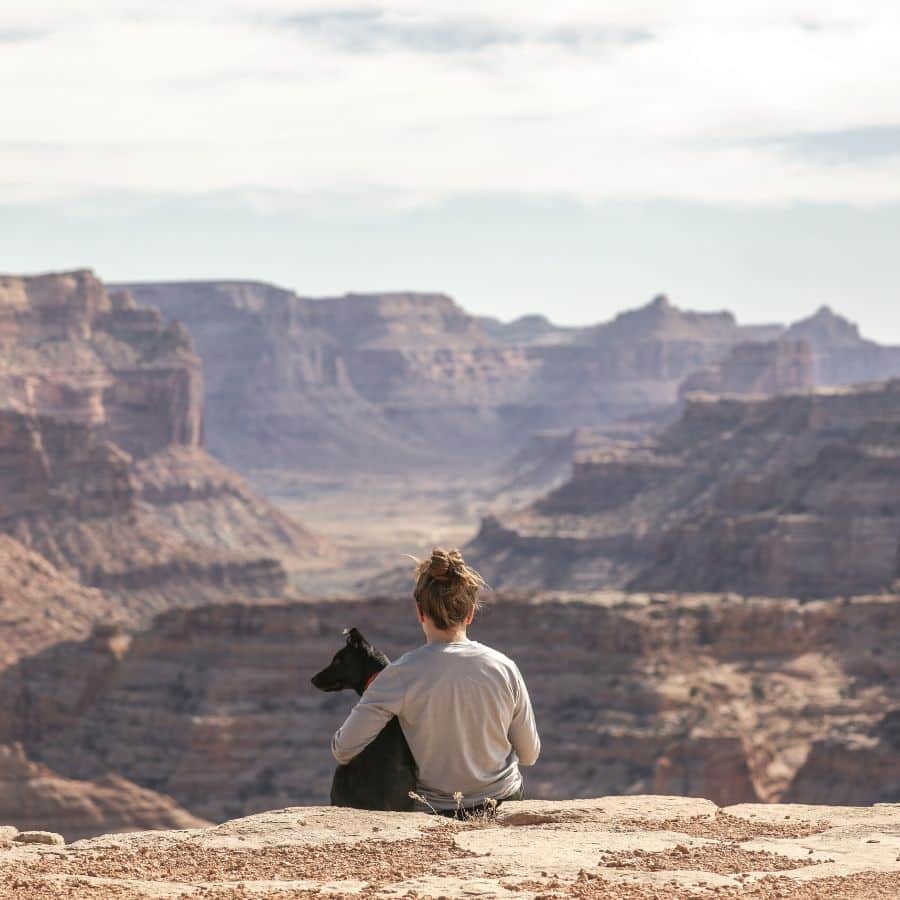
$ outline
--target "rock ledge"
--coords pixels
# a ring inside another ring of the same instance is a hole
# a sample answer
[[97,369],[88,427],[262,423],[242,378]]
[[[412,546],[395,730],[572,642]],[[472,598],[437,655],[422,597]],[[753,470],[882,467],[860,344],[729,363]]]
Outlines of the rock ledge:
[[177,898],[281,900],[318,897],[406,897],[627,898],[631,900],[750,897],[813,900],[820,898],[886,898],[900,896],[900,804],[851,807],[746,804],[722,809],[703,799],[654,796],[617,797],[556,802],[528,801],[504,805],[494,820],[457,823],[429,815],[355,811],[326,807],[297,807],[255,815],[210,828],[108,835],[61,846],[15,844],[0,853],[0,899],[27,897],[33,900],[65,898]]

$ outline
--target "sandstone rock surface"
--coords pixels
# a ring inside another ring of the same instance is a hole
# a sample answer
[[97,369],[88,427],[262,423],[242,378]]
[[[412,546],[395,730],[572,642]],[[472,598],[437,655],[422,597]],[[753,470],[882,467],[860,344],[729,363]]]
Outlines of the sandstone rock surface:
[[900,808],[888,805],[860,808],[744,805],[722,809],[707,801],[657,796],[550,802],[527,801],[503,805],[494,820],[458,823],[425,814],[377,813],[321,807],[292,807],[231,821],[213,828],[98,837],[57,848],[18,847],[0,852],[0,898],[42,900],[85,895],[101,900],[149,898],[237,900],[278,900],[353,896],[378,897],[611,898],[615,900],[699,900],[703,898],[755,898],[759,900],[865,900],[895,897],[900,886]]

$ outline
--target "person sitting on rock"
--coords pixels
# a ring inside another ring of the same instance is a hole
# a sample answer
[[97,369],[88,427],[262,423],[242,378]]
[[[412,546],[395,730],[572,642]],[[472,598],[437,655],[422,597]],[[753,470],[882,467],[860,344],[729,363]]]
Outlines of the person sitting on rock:
[[414,594],[416,613],[427,642],[402,656],[379,673],[332,739],[332,753],[339,763],[346,764],[372,742],[392,717],[397,716],[418,768],[416,799],[440,814],[462,816],[493,809],[501,802],[525,797],[520,766],[534,765],[540,753],[540,743],[528,690],[516,664],[503,654],[466,636],[480,603],[479,592],[486,584],[478,573],[466,565],[459,551],[435,548],[429,558],[417,564]]

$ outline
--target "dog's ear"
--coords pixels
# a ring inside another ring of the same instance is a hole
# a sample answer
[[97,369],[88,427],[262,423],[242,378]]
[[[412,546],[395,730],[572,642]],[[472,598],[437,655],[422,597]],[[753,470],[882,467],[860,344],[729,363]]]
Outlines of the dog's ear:
[[347,644],[348,646],[361,647],[367,643],[364,637],[354,626],[348,629],[344,629],[343,633],[346,638]]

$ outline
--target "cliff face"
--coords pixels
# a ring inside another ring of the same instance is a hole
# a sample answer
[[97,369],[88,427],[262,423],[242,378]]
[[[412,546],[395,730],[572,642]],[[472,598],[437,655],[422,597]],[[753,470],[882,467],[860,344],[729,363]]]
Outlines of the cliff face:
[[[882,638],[900,628],[900,598],[893,596],[837,601],[749,600],[726,596],[664,597],[572,594],[497,598],[473,628],[473,636],[513,656],[526,676],[544,743],[541,761],[526,773],[529,796],[550,798],[653,791],[714,797],[720,803],[786,798],[806,803],[900,801],[900,757],[895,724],[900,698],[900,649]],[[371,599],[363,602],[229,605],[166,613],[147,631],[132,637],[106,630],[83,642],[58,645],[5,671],[0,692],[0,741],[21,741],[30,756],[68,777],[91,780],[109,771],[171,796],[194,814],[215,820],[287,803],[325,803],[333,769],[328,740],[355,700],[352,694],[328,695],[314,691],[308,680],[342,644],[341,630],[353,624],[392,655],[419,643],[422,635],[406,600]]]
[[784,335],[788,340],[803,340],[809,344],[813,352],[813,376],[817,385],[834,386],[900,377],[900,347],[880,345],[861,336],[856,325],[826,307],[822,307],[813,315],[792,325]]
[[47,559],[5,534],[0,534],[0,628],[3,638],[0,648],[0,669],[24,656],[40,651],[57,642],[86,638],[97,619],[108,619],[115,616],[118,604],[100,591],[87,587],[56,569]]
[[120,599],[122,620],[137,624],[150,614],[174,604],[209,602],[217,597],[276,596],[284,591],[287,579],[286,564],[320,551],[319,540],[248,489],[242,480],[196,447],[176,445],[136,461],[101,436],[103,431],[85,425],[0,410],[0,529],[43,557],[54,568],[67,577]]
[[206,367],[207,436],[216,453],[246,468],[260,468],[260,446],[273,467],[303,463],[320,467],[390,467],[474,460],[489,452],[521,447],[534,430],[605,425],[614,419],[676,402],[679,382],[690,373],[721,358],[736,343],[761,332],[740,327],[730,315],[683,313],[663,298],[601,327],[562,329],[534,316],[506,325],[469,316],[446,296],[414,294],[357,295],[314,301],[264,284],[208,283],[128,285],[134,295],[187,323]]
[[[0,276],[0,529],[43,559],[47,590],[58,580],[104,590],[102,602],[93,594],[97,618],[115,605],[122,620],[135,624],[159,609],[238,596],[274,596],[285,590],[287,564],[320,551],[318,540],[250,491],[241,479],[209,457],[201,447],[202,393],[201,368],[185,330],[176,323],[166,325],[159,310],[138,306],[126,292],[109,292],[89,271],[24,278]],[[61,617],[76,630],[90,623],[89,604],[79,602],[83,592],[75,591],[70,609]],[[26,649],[25,633],[40,647],[39,628],[19,629],[16,654]]]
[[809,345],[802,341],[779,340],[766,342],[749,342],[736,345],[722,361],[706,369],[694,373],[682,382],[679,393],[683,397],[695,392],[714,394],[753,394],[765,396],[801,392],[814,386],[813,357]]
[[655,440],[638,445],[616,444],[581,457],[570,480],[522,512],[485,521],[470,553],[491,585],[592,588],[627,585],[635,589],[699,591],[724,590],[751,594],[817,596],[861,593],[890,587],[898,575],[900,540],[900,496],[897,492],[900,455],[900,382],[763,400],[698,400],[689,402],[681,419]]
[[0,276],[0,346],[3,356],[0,384],[3,405],[26,412],[96,427],[104,436],[131,454],[146,455],[174,443],[199,446],[202,412],[202,367],[184,330],[177,324],[166,326],[159,310],[138,306],[127,292],[108,293],[104,285],[88,270],[69,273],[29,277]]
[[93,782],[84,782],[60,777],[47,767],[28,760],[20,745],[0,746],[0,822],[14,823],[20,831],[45,830],[61,833],[70,841],[105,833],[139,831],[147,829],[199,828],[208,823],[178,807],[171,799],[136,785],[119,776],[106,775]]

